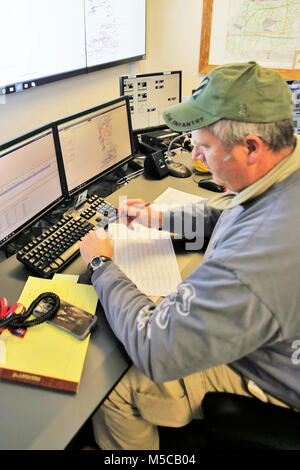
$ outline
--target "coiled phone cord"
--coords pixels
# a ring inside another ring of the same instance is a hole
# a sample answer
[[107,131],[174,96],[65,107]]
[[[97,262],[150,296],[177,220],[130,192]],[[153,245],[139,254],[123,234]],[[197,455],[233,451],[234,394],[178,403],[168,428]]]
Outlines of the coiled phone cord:
[[[35,326],[54,317],[58,310],[60,306],[60,298],[54,293],[50,292],[46,292],[41,294],[33,301],[29,307],[24,313],[20,314],[12,313],[14,314],[9,314],[4,318],[0,320],[0,329],[4,329],[8,327],[13,329],[24,328]],[[42,300],[48,300],[50,299],[53,304],[49,310],[39,317],[32,320],[26,321],[29,318],[33,311]]]

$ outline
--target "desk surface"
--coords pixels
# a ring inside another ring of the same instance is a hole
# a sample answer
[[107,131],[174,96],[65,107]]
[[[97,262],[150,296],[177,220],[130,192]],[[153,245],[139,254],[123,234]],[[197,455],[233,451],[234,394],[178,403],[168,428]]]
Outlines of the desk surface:
[[[78,393],[73,394],[0,380],[1,412],[0,441],[0,449],[33,450],[45,449],[49,450],[64,449],[84,423],[93,413],[127,369],[130,363],[122,347],[114,336],[105,318],[99,318],[97,327],[91,337]],[[117,207],[120,196],[135,197],[141,197],[149,201],[153,200],[163,192],[168,186],[205,197],[210,197],[213,193],[199,189],[192,177],[186,178],[167,177],[162,180],[153,180],[140,176],[105,199]],[[17,301],[29,274],[25,267],[13,256],[0,264],[0,296],[7,296],[11,303]],[[183,278],[193,271],[202,259],[201,253],[192,252],[190,253],[177,253],[178,264]],[[79,257],[63,271],[69,274],[82,274],[87,271],[82,259]],[[179,159],[191,166],[189,155],[182,155]]]

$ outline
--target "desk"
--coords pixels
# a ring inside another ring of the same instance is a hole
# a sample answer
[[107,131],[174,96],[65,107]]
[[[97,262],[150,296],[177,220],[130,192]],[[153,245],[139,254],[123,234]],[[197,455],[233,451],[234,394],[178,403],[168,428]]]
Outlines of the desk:
[[[64,449],[85,422],[93,413],[127,369],[130,363],[122,347],[111,331],[105,318],[99,318],[98,325],[91,337],[78,393],[73,395],[59,391],[47,389],[0,380],[1,414],[0,439],[0,449],[5,450],[14,449],[43,450]],[[200,190],[192,178],[180,178],[168,177],[158,181],[140,176],[105,199],[117,207],[120,196],[135,197],[142,197],[150,202],[163,192],[167,187],[171,186],[177,189],[206,197],[211,197],[213,193],[204,190]],[[0,264],[0,296],[7,296],[11,303],[17,301],[29,273],[23,265],[13,256]],[[177,256],[179,267],[183,278],[193,271],[201,262],[202,254],[197,252],[183,253],[178,252]],[[63,271],[68,274],[82,274],[87,271],[82,259],[79,257]],[[181,155],[180,160],[190,165],[190,159],[188,155]]]

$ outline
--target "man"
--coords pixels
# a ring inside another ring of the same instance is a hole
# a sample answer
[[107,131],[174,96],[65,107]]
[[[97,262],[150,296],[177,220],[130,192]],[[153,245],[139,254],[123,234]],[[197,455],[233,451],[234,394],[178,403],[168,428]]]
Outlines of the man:
[[[300,288],[300,142],[293,134],[290,93],[283,79],[274,71],[250,62],[219,67],[210,72],[188,102],[168,108],[163,115],[170,128],[181,131],[192,131],[194,145],[193,158],[202,160],[212,173],[215,182],[226,186],[229,191],[202,204],[193,205],[192,215],[203,222],[205,234],[211,236],[203,261],[196,271],[179,285],[177,292],[169,296],[156,306],[128,280],[110,259],[95,270],[92,281],[113,330],[125,347],[134,364],[94,416],[95,435],[101,449],[159,449],[157,425],[182,426],[194,418],[201,418],[201,401],[208,390],[224,391],[251,396],[283,406],[300,409],[300,378],[298,361],[292,359],[300,337]],[[133,200],[120,206],[120,219],[130,226],[133,219],[142,224],[163,227],[166,216],[171,217],[171,221],[182,220],[183,208],[168,214],[156,212],[141,200]],[[96,254],[112,258],[113,252],[110,240],[103,231],[100,235],[92,232],[82,241],[81,254],[87,265]]]

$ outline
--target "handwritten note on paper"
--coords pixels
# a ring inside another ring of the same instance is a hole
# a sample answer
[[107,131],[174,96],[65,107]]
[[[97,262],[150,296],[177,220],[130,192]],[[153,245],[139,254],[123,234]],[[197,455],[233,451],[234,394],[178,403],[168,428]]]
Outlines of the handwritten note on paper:
[[125,274],[135,283],[139,290],[149,296],[166,296],[177,290],[177,286],[181,282],[181,278],[174,250],[169,233],[154,229],[150,229],[138,224],[134,224],[135,231],[129,230],[124,224],[111,224],[108,229],[112,235],[114,250],[114,261]]

